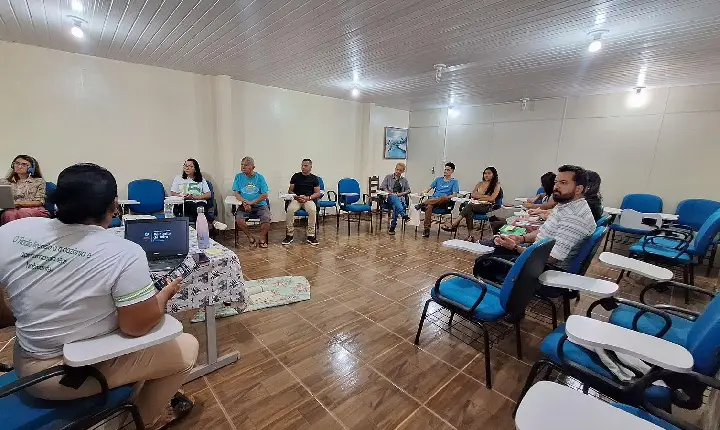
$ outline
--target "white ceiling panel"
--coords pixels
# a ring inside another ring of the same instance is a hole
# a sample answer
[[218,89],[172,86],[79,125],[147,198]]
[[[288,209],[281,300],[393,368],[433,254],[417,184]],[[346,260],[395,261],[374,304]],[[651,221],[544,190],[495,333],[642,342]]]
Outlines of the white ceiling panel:
[[[482,104],[621,91],[636,87],[639,70],[645,69],[645,86],[654,87],[720,82],[720,0],[261,0],[0,0],[0,39],[143,64],[207,74],[225,74],[244,81],[348,99],[354,85],[362,91],[359,100],[402,109],[424,109],[460,105]],[[606,29],[602,51],[592,54],[587,51],[591,30]],[[69,35],[73,22],[67,15],[76,15],[87,21],[83,40]],[[436,82],[433,64],[449,64],[440,83]],[[79,3],[82,11],[71,9]]]

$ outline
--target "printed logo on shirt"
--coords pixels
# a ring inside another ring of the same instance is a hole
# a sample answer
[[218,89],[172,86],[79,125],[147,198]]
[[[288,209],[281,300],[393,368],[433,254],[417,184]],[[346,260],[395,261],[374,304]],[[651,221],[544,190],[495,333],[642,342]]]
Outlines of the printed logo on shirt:
[[181,194],[185,194],[194,196],[198,196],[203,194],[201,184],[199,183],[184,183],[186,184],[181,184],[180,187]]
[[250,195],[255,194],[259,194],[260,192],[259,188],[254,184],[252,183],[248,183],[241,189],[241,193],[249,194]]

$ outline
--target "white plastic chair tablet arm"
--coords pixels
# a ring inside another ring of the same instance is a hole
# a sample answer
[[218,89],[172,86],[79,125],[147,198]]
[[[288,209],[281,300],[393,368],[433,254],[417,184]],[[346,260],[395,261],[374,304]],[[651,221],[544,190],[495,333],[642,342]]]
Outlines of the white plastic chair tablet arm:
[[571,315],[566,322],[565,330],[569,341],[576,344],[590,349],[598,348],[626,354],[640,359],[648,363],[673,371],[682,373],[692,370],[694,363],[693,357],[688,350],[681,346],[656,337],[590,318],[577,315]]
[[182,324],[172,316],[166,314],[160,322],[146,335],[139,337],[129,337],[118,330],[109,334],[76,342],[65,344],[63,349],[64,361],[68,366],[77,367],[94,364],[154,346],[165,342],[179,336],[183,331]]
[[494,248],[480,244],[457,239],[443,241],[442,245],[449,248],[472,252],[478,255],[486,255],[490,254],[494,252]]
[[550,381],[540,381],[531,387],[519,405],[515,420],[517,430],[614,430],[629,429],[636,430],[657,430],[661,427],[615,407],[594,397],[584,394],[580,391]]
[[233,205],[238,206],[243,204],[233,195],[229,196],[226,196],[224,200],[224,203],[228,205]]
[[662,281],[668,281],[673,279],[673,273],[668,269],[657,266],[635,259],[609,252],[601,252],[599,259],[602,263],[607,265],[616,269],[625,270],[638,274],[653,280]]
[[546,271],[540,275],[538,279],[541,284],[547,286],[568,289],[588,293],[601,298],[611,297],[615,295],[619,288],[617,284],[613,282],[579,275],[556,271]]

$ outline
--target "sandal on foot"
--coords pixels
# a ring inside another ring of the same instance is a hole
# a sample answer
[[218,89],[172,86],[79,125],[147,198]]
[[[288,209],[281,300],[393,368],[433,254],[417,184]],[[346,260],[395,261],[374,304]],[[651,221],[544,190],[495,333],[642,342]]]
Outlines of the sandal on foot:
[[468,236],[465,240],[469,242],[475,243],[475,239],[474,236]]
[[259,244],[259,248],[265,249],[268,248],[268,243],[266,242],[260,241]]
[[444,231],[449,232],[453,232],[457,231],[458,227],[456,226],[448,225],[444,225],[440,228]]
[[173,397],[161,416],[154,422],[146,428],[150,430],[159,430],[166,429],[186,417],[190,413],[194,406],[195,400],[193,396],[183,394],[182,391],[178,391]]
[[258,246],[258,242],[256,238],[254,236],[250,236],[249,238],[248,236],[249,243],[249,247],[251,248],[255,248]]

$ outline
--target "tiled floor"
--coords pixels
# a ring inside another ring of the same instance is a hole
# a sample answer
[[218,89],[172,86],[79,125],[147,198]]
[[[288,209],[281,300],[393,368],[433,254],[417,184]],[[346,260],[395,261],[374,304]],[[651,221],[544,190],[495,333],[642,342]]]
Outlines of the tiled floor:
[[[369,233],[365,222],[359,236],[354,225],[349,236],[344,228],[336,235],[335,224],[329,219],[320,231],[318,248],[298,242],[286,248],[278,244],[284,233],[273,230],[269,249],[236,248],[247,279],[300,274],[310,280],[312,299],[292,305],[247,313],[218,321],[218,336],[221,354],[235,348],[240,354],[240,361],[185,386],[198,400],[193,413],[177,429],[255,429],[278,428],[307,429],[514,429],[511,411],[531,366],[539,356],[539,344],[551,326],[528,318],[522,324],[523,360],[516,359],[513,333],[491,351],[493,390],[485,388],[484,355],[432,325],[425,324],[418,349],[413,343],[420,315],[429,290],[437,276],[448,271],[471,272],[474,259],[469,253],[448,250],[440,245],[446,233],[426,239],[415,237],[411,229],[404,235],[388,236],[386,232]],[[615,278],[618,273],[594,261],[588,275]],[[633,278],[621,283],[622,296],[636,298],[640,288]],[[204,349],[204,325],[185,323],[186,331],[196,334]],[[718,280],[698,277],[698,285],[714,289]],[[591,300],[584,298],[574,305],[574,313],[583,312]],[[298,228],[298,239],[305,237]],[[0,359],[8,359],[5,350]],[[223,242],[233,247],[229,238]]]

